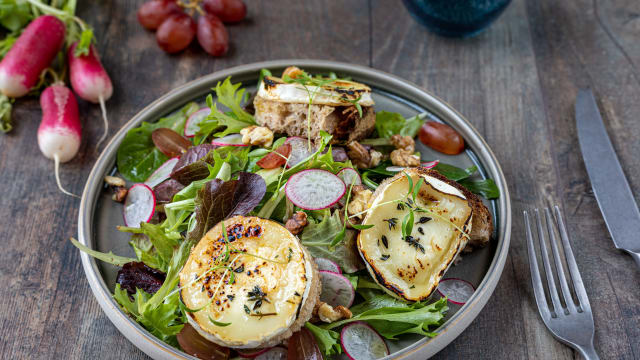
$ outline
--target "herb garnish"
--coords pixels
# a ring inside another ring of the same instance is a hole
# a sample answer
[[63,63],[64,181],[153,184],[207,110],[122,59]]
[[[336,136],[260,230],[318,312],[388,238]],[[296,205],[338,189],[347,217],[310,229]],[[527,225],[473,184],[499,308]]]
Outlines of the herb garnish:
[[250,312],[251,312],[249,308],[246,304],[242,307],[244,307],[244,310],[246,314],[250,314]]
[[432,218],[424,216],[423,216],[417,221],[419,222],[417,223],[424,224],[429,221],[433,219]]
[[408,235],[403,238],[409,245],[415,247],[413,248],[419,249],[424,255],[425,251],[424,246],[419,243],[419,239],[412,237],[414,236]]
[[380,259],[380,260],[385,261],[389,259],[390,257],[390,255],[388,254],[383,254]]
[[253,289],[254,290],[249,291],[248,294],[248,300],[253,301],[255,301],[253,308],[254,311],[259,308],[260,308],[264,300],[268,303],[270,303],[270,302],[266,296],[267,294],[263,292],[259,286],[255,285]]
[[244,264],[241,264],[240,266],[233,270],[236,273],[240,273],[244,272]]
[[389,230],[394,229],[397,224],[398,219],[394,217],[387,219],[383,219],[383,221],[388,222]]
[[385,248],[388,248],[388,240],[386,236],[384,235],[382,235],[381,240]]

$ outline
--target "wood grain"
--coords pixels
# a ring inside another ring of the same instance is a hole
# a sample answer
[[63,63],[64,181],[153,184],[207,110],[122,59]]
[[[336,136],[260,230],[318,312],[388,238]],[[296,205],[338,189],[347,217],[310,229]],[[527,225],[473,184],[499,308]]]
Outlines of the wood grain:
[[[578,263],[590,295],[596,326],[596,348],[603,359],[640,359],[640,273],[630,258],[613,247],[588,181],[577,142],[572,110],[577,89],[590,86],[597,94],[607,127],[636,197],[640,201],[640,102],[640,3],[636,0],[515,0],[494,26],[475,38],[460,40],[437,37],[413,21],[400,2],[378,0],[270,1],[248,1],[249,19],[228,29],[233,43],[228,57],[213,59],[194,46],[181,55],[167,56],[156,46],[154,34],[141,29],[134,16],[141,1],[80,2],[79,15],[94,27],[98,36],[97,47],[117,89],[108,104],[112,133],[148,103],[173,88],[202,75],[234,65],[283,58],[322,58],[363,64],[395,74],[416,83],[452,104],[480,131],[498,157],[508,181],[513,201],[512,247],[500,282],[486,308],[463,334],[434,358],[443,359],[475,358],[490,359],[570,359],[580,357],[552,337],[539,318],[531,290],[521,210],[558,202],[564,209]],[[0,222],[3,244],[0,262],[0,330],[0,353],[5,359],[62,358],[147,359],[145,355],[120,335],[98,306],[91,293],[80,264],[78,253],[66,240],[76,233],[78,201],[58,193],[52,174],[53,165],[41,155],[34,140],[41,113],[36,98],[16,101],[14,116],[17,126],[11,134],[0,137]],[[92,148],[101,131],[98,107],[80,101],[84,124],[84,140],[79,156],[62,167],[63,182],[71,190],[79,194],[96,156]]]

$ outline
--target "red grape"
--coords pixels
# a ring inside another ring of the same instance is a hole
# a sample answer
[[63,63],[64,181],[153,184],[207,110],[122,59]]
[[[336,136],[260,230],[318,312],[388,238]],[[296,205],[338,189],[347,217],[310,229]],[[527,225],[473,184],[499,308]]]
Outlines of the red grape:
[[182,12],[173,14],[164,21],[157,30],[156,37],[158,44],[163,50],[169,53],[175,53],[184,50],[192,41],[196,33],[196,24],[192,17]]
[[436,150],[445,154],[455,155],[461,153],[465,148],[464,139],[455,130],[448,125],[430,121],[422,125],[419,132],[419,138],[422,143]]
[[137,11],[137,16],[138,20],[142,26],[149,30],[153,30],[157,29],[168,16],[175,12],[181,11],[180,7],[176,4],[174,0],[154,0],[143,3]]
[[204,0],[202,4],[205,11],[209,13],[217,16],[225,23],[233,23],[241,21],[246,17],[247,10],[246,6],[242,0]]
[[319,349],[314,336],[309,330],[303,327],[300,331],[294,333],[288,341],[288,359],[322,360],[323,358],[322,354]]
[[229,40],[227,31],[223,24],[216,16],[210,14],[206,14],[199,17],[197,28],[197,34],[198,42],[207,53],[214,56],[219,56],[223,55],[228,51],[229,45]]
[[182,330],[177,335],[177,341],[185,352],[200,359],[221,360],[225,360],[229,358],[230,350],[227,348],[220,346],[205,339],[189,324],[185,324]]

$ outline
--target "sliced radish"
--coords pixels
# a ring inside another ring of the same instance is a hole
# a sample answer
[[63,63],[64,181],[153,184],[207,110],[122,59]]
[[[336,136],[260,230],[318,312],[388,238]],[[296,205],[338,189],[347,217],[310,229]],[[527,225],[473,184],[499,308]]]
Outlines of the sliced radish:
[[203,108],[190,115],[185,124],[184,131],[184,135],[189,138],[194,137],[200,128],[199,126],[202,121],[207,118],[207,117],[211,112],[211,108]]
[[155,196],[151,188],[145,184],[134,184],[129,190],[125,199],[123,215],[124,217],[125,225],[131,227],[139,227],[141,222],[148,222],[152,217],[155,211],[156,201]]
[[440,294],[447,297],[450,302],[460,305],[464,305],[473,294],[476,291],[473,285],[467,281],[461,279],[455,278],[448,278],[440,281],[440,283],[437,289]]
[[357,321],[347,325],[342,329],[340,339],[342,347],[349,359],[354,360],[369,360],[382,358],[390,354],[389,350],[384,339],[380,336],[376,330],[366,323],[361,321]]
[[287,358],[287,350],[281,347],[274,347],[272,348],[267,350],[266,352],[262,353],[255,357],[256,360],[286,360]]
[[287,167],[291,167],[294,166],[310,156],[314,153],[316,149],[312,146],[311,151],[309,148],[307,139],[300,137],[290,137],[284,142],[292,146],[291,153]]
[[309,169],[297,173],[290,177],[286,185],[285,190],[286,196],[292,203],[301,208],[308,210],[318,210],[330,207],[339,201],[346,191],[346,185],[339,177],[326,170],[314,169]]
[[362,181],[360,175],[357,170],[356,170],[352,168],[344,168],[337,173],[337,176],[341,178],[345,183],[346,186],[350,186],[353,182],[354,185],[361,185]]
[[173,157],[164,163],[150,175],[148,179],[143,183],[152,188],[153,188],[164,181],[169,178],[175,166],[179,159],[179,157]]
[[428,162],[424,162],[420,165],[425,168],[430,169],[436,166],[439,162],[439,160],[436,160]]
[[338,264],[328,259],[324,258],[313,258],[316,263],[320,271],[329,271],[334,272],[339,274],[343,274]]
[[321,270],[319,272],[322,285],[322,291],[320,296],[320,300],[334,307],[341,305],[348,308],[352,305],[355,298],[355,291],[351,282],[344,276],[338,273],[331,271]]
[[214,139],[211,144],[213,145],[224,146],[236,146],[240,147],[249,146],[248,144],[244,144],[242,141],[242,135],[240,134],[231,134],[220,138]]

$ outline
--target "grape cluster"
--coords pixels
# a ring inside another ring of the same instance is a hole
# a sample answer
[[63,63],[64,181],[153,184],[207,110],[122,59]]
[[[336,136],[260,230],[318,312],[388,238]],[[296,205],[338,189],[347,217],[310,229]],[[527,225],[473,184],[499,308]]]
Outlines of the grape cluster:
[[[156,31],[157,44],[165,51],[169,53],[175,53],[185,50],[196,36],[200,45],[207,53],[213,56],[223,56],[229,49],[229,36],[224,24],[240,22],[246,17],[247,9],[242,0],[152,0],[142,4],[138,10],[137,15],[138,20],[142,26],[149,30]],[[196,13],[198,14],[197,24],[193,17]]]

